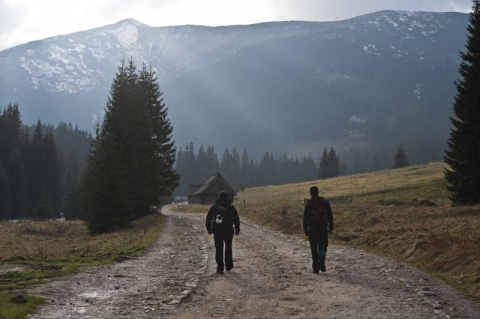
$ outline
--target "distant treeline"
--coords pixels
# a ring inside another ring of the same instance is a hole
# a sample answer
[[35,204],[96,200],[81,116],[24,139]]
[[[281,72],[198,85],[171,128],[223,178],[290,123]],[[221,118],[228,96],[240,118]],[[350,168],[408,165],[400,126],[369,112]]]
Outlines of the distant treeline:
[[60,123],[56,128],[50,125],[43,125],[40,120],[33,126],[27,126],[22,124],[20,112],[17,104],[10,104],[0,112],[0,219],[39,218],[57,218],[63,216],[69,218],[78,218],[80,213],[75,193],[92,138],[90,134],[75,127],[70,124]]
[[[37,218],[55,218],[63,216],[70,219],[83,218],[78,198],[78,186],[93,139],[90,133],[81,130],[71,124],[61,123],[56,127],[42,124],[40,120],[34,126],[27,126],[22,124],[18,105],[14,104],[0,111],[0,219]],[[240,153],[235,147],[225,149],[219,158],[213,145],[206,148],[202,145],[197,149],[192,142],[178,149],[174,171],[180,175],[180,185],[175,191],[174,196],[186,196],[189,184],[202,184],[215,173],[221,173],[237,191],[250,187],[294,183],[327,178],[366,171],[373,171],[396,166],[394,162],[394,151],[386,150],[367,153],[371,159],[368,169],[361,169],[362,163],[356,156],[355,165],[349,166],[345,161],[347,154],[338,156],[333,147],[325,148],[319,162],[315,162],[310,154],[299,158],[291,158],[286,155],[276,157],[267,151],[260,160],[253,160],[245,147]],[[387,165],[380,164],[378,153]]]
[[249,187],[299,182],[313,180],[318,177],[318,168],[310,155],[295,159],[289,158],[285,155],[276,159],[271,153],[267,152],[259,162],[255,162],[250,158],[247,150],[245,148],[241,153],[234,147],[225,149],[220,160],[213,146],[204,147],[202,144],[196,152],[195,146],[192,142],[184,147],[179,149],[177,153],[176,172],[180,174],[180,186],[176,191],[176,196],[186,196],[188,185],[193,184],[202,184],[211,176],[216,173],[221,173],[232,187],[239,190]]
[[[292,159],[285,155],[275,158],[272,153],[266,152],[260,161],[256,162],[250,158],[246,148],[240,154],[235,147],[225,149],[220,160],[213,146],[205,147],[201,145],[196,153],[194,143],[192,142],[177,151],[176,171],[180,176],[180,187],[175,191],[175,196],[187,196],[188,185],[195,185],[202,184],[215,173],[221,173],[232,187],[238,191],[250,187],[303,182],[318,179],[326,179],[354,173],[340,157],[333,147],[324,148],[320,161],[316,163],[310,155]],[[388,168],[400,168],[410,165],[408,157],[401,143],[394,152],[389,153]],[[370,171],[377,171],[381,169],[378,157],[374,154]],[[359,172],[360,162],[357,157],[357,165],[354,169]]]

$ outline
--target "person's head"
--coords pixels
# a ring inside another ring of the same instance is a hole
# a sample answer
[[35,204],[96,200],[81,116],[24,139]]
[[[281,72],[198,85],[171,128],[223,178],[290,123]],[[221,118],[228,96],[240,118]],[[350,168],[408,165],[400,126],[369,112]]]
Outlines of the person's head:
[[309,190],[311,196],[318,196],[319,194],[319,190],[317,186],[312,186]]
[[220,193],[219,191],[218,198],[221,199],[227,199],[228,197],[228,196],[227,192],[223,191],[221,191]]

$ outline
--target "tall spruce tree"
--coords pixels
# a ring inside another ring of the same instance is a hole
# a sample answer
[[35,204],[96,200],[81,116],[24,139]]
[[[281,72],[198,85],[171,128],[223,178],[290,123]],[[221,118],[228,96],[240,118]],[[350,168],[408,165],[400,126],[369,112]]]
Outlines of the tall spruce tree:
[[220,172],[220,165],[217,154],[213,146],[209,145],[207,148],[206,156],[207,156],[208,165],[208,169],[207,171],[209,175],[212,175],[218,172]]
[[402,145],[400,144],[394,156],[394,160],[393,167],[395,169],[405,167],[410,165],[409,162],[407,155]]
[[460,79],[455,82],[457,91],[453,107],[455,117],[450,118],[453,127],[451,131],[447,149],[444,158],[449,167],[445,171],[445,178],[451,201],[455,204],[480,204],[480,84],[480,0],[474,0],[469,19],[468,32],[466,46],[466,52],[461,53],[462,61],[459,68]]
[[88,157],[81,183],[81,199],[84,212],[84,218],[90,233],[94,234],[112,231],[117,227],[122,227],[128,225],[128,219],[130,211],[129,201],[128,185],[126,185],[125,171],[116,147],[108,144],[116,142],[112,139],[99,137],[100,132],[97,131],[97,140],[92,143],[92,150]]
[[[19,218],[14,214],[18,207],[14,197],[19,191],[26,191],[26,183],[22,184],[23,189],[21,190],[16,186],[25,180],[18,180],[17,172],[15,164],[21,145],[21,122],[19,109],[17,104],[9,104],[4,110],[0,110],[0,212],[0,219]],[[26,203],[24,197],[22,204]]]
[[167,111],[154,72],[144,66],[139,72],[131,59],[127,65],[122,62],[113,81],[102,124],[97,129],[97,139],[87,161],[83,179],[82,198],[87,224],[91,233],[100,233],[124,226],[134,219],[149,214],[151,206],[158,204],[161,197],[169,197],[178,184],[178,176],[173,169],[176,151],[171,136],[173,129],[167,117]]
[[321,179],[326,179],[329,177],[328,174],[329,165],[328,162],[328,155],[327,148],[324,148],[320,161],[319,165],[318,178]]
[[10,156],[8,168],[9,176],[9,182],[11,193],[10,192],[12,204],[11,211],[11,216],[8,218],[23,218],[27,216],[28,206],[28,178],[23,159],[20,149],[15,149],[11,152]]
[[13,149],[20,144],[21,130],[22,124],[20,116],[20,112],[17,104],[9,104],[0,114],[0,158],[5,164]]
[[53,136],[49,127],[44,133],[44,127],[39,119],[35,127],[29,149],[29,154],[25,157],[28,164],[28,173],[30,188],[29,190],[30,204],[29,212],[31,217],[42,219],[46,218],[57,217],[60,210],[61,203],[60,190],[61,192],[58,154]]
[[340,168],[339,159],[336,153],[332,146],[328,154],[329,172],[329,177],[336,177],[340,175]]
[[340,168],[339,159],[332,146],[327,153],[327,148],[324,148],[322,156],[320,160],[318,178],[323,179],[332,178],[340,175]]
[[12,203],[10,191],[10,186],[8,182],[8,178],[6,173],[4,169],[2,161],[0,161],[0,208],[1,206],[0,215],[0,220],[6,219],[10,219],[12,214]]

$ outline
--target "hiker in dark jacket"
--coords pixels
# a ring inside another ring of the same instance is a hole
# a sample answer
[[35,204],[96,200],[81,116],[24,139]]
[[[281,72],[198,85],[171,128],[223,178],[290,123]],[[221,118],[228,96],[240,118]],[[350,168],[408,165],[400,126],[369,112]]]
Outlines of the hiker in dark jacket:
[[309,239],[312,256],[312,267],[314,273],[319,273],[319,270],[326,272],[325,260],[327,252],[328,242],[328,233],[333,233],[333,215],[331,207],[328,201],[324,198],[319,196],[319,192],[318,187],[312,186],[309,191],[310,191],[311,199],[306,204],[304,209],[303,222],[304,233]]
[[[216,250],[217,274],[223,274],[224,266],[228,272],[229,271],[234,268],[233,262],[232,249],[233,236],[240,234],[240,222],[237,210],[229,199],[226,192],[222,191],[219,194],[217,201],[209,210],[206,219],[206,228],[209,234],[214,234],[215,248]],[[224,260],[224,244],[225,246],[225,263]]]

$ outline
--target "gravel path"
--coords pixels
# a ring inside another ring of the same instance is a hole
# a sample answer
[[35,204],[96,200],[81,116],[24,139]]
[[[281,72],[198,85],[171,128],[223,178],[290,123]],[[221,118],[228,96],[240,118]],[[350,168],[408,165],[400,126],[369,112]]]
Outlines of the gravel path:
[[205,232],[204,223],[206,211],[198,214],[180,214],[170,213],[168,206],[164,209],[168,222],[157,243],[145,254],[116,264],[88,268],[79,274],[58,278],[44,285],[33,288],[29,293],[43,296],[50,300],[32,318],[238,318],[370,318],[480,318],[480,307],[459,295],[453,290],[439,281],[407,265],[359,250],[331,245],[328,252],[326,273],[312,274],[310,267],[310,253],[307,241],[270,230],[242,219],[241,234],[234,238],[233,250],[235,269],[222,275],[216,275],[213,238]]

